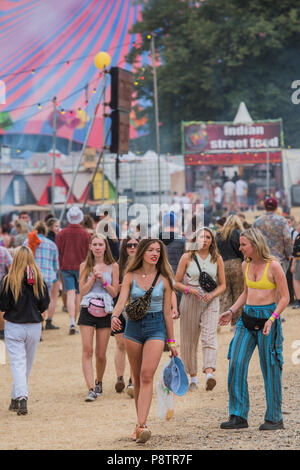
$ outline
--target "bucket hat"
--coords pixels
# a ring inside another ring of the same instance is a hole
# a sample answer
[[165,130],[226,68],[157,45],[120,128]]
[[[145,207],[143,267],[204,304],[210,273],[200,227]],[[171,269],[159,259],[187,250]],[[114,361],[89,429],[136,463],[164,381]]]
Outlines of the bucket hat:
[[80,224],[82,221],[84,216],[83,213],[79,207],[75,206],[74,206],[70,208],[67,213],[67,219],[70,224]]
[[183,396],[187,392],[189,384],[188,379],[183,362],[177,355],[176,357],[172,357],[168,364],[165,367],[163,373],[163,378],[165,386],[176,395]]

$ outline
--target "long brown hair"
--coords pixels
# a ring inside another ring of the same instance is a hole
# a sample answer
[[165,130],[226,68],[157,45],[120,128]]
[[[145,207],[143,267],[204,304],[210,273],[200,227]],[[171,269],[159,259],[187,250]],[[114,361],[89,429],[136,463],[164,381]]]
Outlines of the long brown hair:
[[160,244],[160,256],[156,266],[157,270],[161,275],[167,279],[172,290],[173,290],[173,284],[174,274],[171,266],[169,263],[165,246],[161,240],[157,239],[147,238],[148,239],[143,239],[139,242],[135,256],[129,262],[125,273],[129,272],[133,272],[139,269],[143,266],[143,261],[144,255],[147,250],[151,244],[156,243]]
[[122,282],[124,274],[127,264],[129,257],[127,251],[127,245],[130,240],[134,240],[139,243],[140,239],[135,237],[132,235],[133,236],[128,236],[122,241],[120,249],[119,262],[118,260],[119,266],[119,277],[120,283]]
[[86,279],[92,271],[95,264],[95,259],[91,249],[91,245],[94,239],[99,239],[104,241],[106,246],[104,254],[104,258],[103,260],[106,265],[110,265],[114,263],[115,263],[115,261],[112,255],[108,241],[106,237],[101,234],[97,233],[95,233],[91,238],[87,256],[84,265],[83,269],[85,272]]
[[196,247],[191,249],[186,248],[188,252],[189,250],[191,259],[195,257],[198,250],[197,243],[197,239],[201,232],[206,231],[210,233],[212,240],[211,244],[209,248],[209,252],[211,256],[211,259],[212,263],[216,263],[219,256],[220,256],[217,245],[216,238],[213,232],[210,228],[206,227],[200,227],[202,228],[198,229],[195,235],[191,241],[191,245],[196,245]]
[[15,302],[17,302],[19,298],[22,288],[24,278],[26,271],[27,266],[30,266],[32,268],[34,279],[33,290],[35,298],[40,298],[40,294],[44,295],[44,286],[43,277],[41,272],[38,266],[35,261],[34,256],[32,252],[27,246],[21,246],[16,249],[13,260],[8,273],[5,277],[2,286],[2,290],[5,289],[6,294],[10,288],[14,298]]

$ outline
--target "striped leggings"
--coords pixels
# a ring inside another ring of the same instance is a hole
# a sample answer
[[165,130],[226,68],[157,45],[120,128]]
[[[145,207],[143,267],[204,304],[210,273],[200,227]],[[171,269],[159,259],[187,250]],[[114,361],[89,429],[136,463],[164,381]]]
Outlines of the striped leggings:
[[[267,407],[265,415],[265,420],[276,422],[280,421],[282,417],[281,407],[282,403],[282,367],[283,363],[282,348],[283,338],[280,318],[275,321],[268,336],[263,335],[262,330],[257,331],[250,331],[245,327],[241,317],[237,323],[235,335],[230,344],[228,353],[229,365],[228,385],[229,399],[229,414],[238,416],[247,419],[250,406],[247,380],[248,366],[256,345],[258,346],[261,370],[263,375],[265,390]],[[253,306],[245,305],[244,310],[247,315],[257,318],[269,318],[275,309],[277,304],[270,304],[262,306]]]

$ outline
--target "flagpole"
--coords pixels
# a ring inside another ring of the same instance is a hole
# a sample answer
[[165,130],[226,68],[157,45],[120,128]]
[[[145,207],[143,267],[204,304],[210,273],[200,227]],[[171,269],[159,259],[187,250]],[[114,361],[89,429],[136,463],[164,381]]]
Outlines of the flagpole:
[[158,100],[157,77],[156,69],[155,44],[154,35],[152,32],[151,37],[151,46],[152,64],[153,74],[154,96],[155,118],[156,132],[156,136],[157,156],[158,178],[158,197],[159,205],[161,205],[161,177],[160,172],[161,174],[160,163],[160,146],[159,123],[159,115]]

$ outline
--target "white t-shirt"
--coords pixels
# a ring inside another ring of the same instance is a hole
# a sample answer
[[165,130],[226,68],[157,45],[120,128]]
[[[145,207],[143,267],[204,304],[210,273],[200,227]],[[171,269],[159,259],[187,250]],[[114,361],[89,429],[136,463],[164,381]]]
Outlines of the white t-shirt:
[[214,189],[214,199],[215,203],[221,203],[222,201],[223,193],[222,189],[218,186]]
[[224,193],[229,194],[233,194],[235,191],[235,183],[232,182],[232,181],[228,181],[224,183],[223,189]]
[[248,187],[247,183],[245,181],[241,180],[237,180],[235,184],[236,186],[236,192],[237,196],[241,196],[245,195],[246,190],[247,192]]

